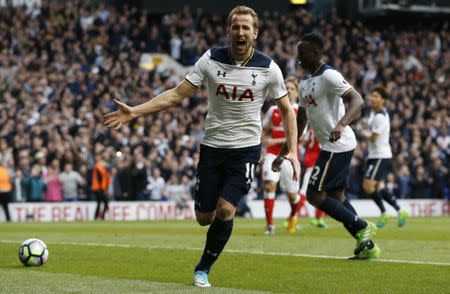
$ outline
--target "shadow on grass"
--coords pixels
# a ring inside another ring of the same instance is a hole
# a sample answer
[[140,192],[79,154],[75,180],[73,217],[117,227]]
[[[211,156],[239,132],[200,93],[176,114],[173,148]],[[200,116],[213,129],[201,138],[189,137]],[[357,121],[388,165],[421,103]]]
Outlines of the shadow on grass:
[[10,265],[4,265],[0,266],[0,269],[6,269],[13,270],[11,269],[18,270],[22,269],[29,270],[39,270],[45,267],[41,266],[25,266],[19,263],[20,264]]
[[14,269],[29,268],[20,264],[15,264],[17,265],[6,265],[0,266],[0,269]]

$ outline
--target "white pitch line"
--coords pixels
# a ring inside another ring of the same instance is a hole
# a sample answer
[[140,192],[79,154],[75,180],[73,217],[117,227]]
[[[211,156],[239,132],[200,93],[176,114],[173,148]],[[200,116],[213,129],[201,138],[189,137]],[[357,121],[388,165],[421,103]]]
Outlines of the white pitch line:
[[[182,247],[156,246],[142,246],[126,244],[101,243],[87,242],[50,242],[46,244],[68,245],[81,246],[104,247],[130,248],[149,249],[176,249],[198,251],[202,251],[204,248],[197,248],[193,247],[189,248]],[[311,258],[330,259],[347,260],[349,256],[336,256],[320,255],[297,253],[269,252],[258,250],[244,250],[226,249],[225,252],[231,253],[248,254],[259,255],[282,256],[287,256],[302,257]],[[371,262],[402,263],[408,264],[431,265],[446,266],[450,266],[450,263],[440,262],[417,261],[407,260],[385,259],[377,259],[369,261]],[[0,240],[0,243],[13,243],[20,244],[20,241],[8,240]]]

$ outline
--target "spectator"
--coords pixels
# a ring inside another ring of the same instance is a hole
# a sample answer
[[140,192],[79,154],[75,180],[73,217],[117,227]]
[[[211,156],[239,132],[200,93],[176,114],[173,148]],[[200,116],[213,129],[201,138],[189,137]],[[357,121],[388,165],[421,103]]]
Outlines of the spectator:
[[86,164],[82,164],[79,169],[79,173],[84,182],[78,184],[78,199],[83,201],[90,200],[92,199],[91,194],[91,180],[90,182],[91,175],[88,168]]
[[448,130],[448,126],[445,124],[443,124],[440,129],[439,132],[438,137],[437,135],[436,141],[438,145],[443,152],[445,152],[449,153],[450,141],[450,135]]
[[425,169],[421,166],[419,166],[416,171],[415,176],[412,177],[411,182],[411,189],[410,198],[428,198],[430,197],[429,192],[429,185],[432,180],[430,179],[428,175],[425,174]]
[[79,199],[78,194],[78,189],[80,185],[85,185],[86,181],[78,172],[73,170],[72,164],[68,162],[64,166],[64,171],[59,174],[58,178],[61,183],[62,187],[62,193],[65,201],[75,201]]
[[431,188],[431,197],[434,198],[443,199],[446,189],[448,189],[447,185],[448,177],[448,169],[442,165],[442,161],[439,157],[435,157],[432,161],[432,165],[430,171],[430,179],[432,179]]
[[12,149],[5,138],[0,138],[0,164],[2,164],[7,167],[13,158],[13,151]]
[[171,57],[178,61],[180,61],[181,57],[182,41],[180,37],[177,32],[176,33],[174,26],[171,30],[170,49],[170,53]]
[[3,208],[5,215],[6,221],[10,222],[10,216],[8,204],[10,202],[11,196],[12,187],[11,182],[11,178],[7,169],[0,160],[0,202]]
[[46,186],[46,190],[44,200],[50,202],[59,202],[63,200],[62,193],[62,186],[60,180],[58,176],[60,172],[59,161],[58,159],[54,159],[49,167],[48,166],[47,173],[43,176]]
[[129,200],[144,200],[145,196],[146,189],[147,183],[147,175],[143,160],[143,154],[139,151],[135,150],[131,163],[128,169],[129,181],[128,190],[128,194]]
[[[95,195],[97,204],[94,219],[105,219],[105,215],[109,208],[109,202],[108,198],[107,191],[110,181],[110,177],[109,173],[106,168],[108,159],[105,150],[99,150],[96,156],[96,163],[93,170],[92,175],[92,179],[91,188]],[[100,207],[103,202],[104,205],[102,214],[100,214]]]
[[161,172],[159,168],[154,168],[153,170],[153,174],[149,177],[147,189],[150,191],[150,200],[157,201],[167,200],[167,199],[163,194],[163,190],[165,186],[165,181],[163,177],[161,176]]
[[113,181],[112,179],[113,187],[113,195],[116,200],[120,200],[125,201],[130,200],[128,196],[128,189],[130,177],[128,167],[123,155],[119,157],[116,163],[115,173],[114,175],[112,169]]
[[[141,17],[135,17],[134,8],[126,5],[120,11],[105,4],[79,6],[69,1],[63,4],[52,2],[45,4],[45,9],[34,8],[31,18],[24,6],[6,6],[0,9],[0,105],[0,160],[15,172],[14,183],[20,182],[20,176],[28,177],[34,160],[38,161],[45,175],[49,162],[58,158],[62,167],[69,161],[89,182],[92,178],[88,172],[94,164],[94,145],[99,142],[123,151],[141,142],[147,144],[143,152],[145,168],[149,170],[160,169],[166,182],[173,172],[181,176],[195,174],[196,164],[186,167],[186,157],[179,154],[188,149],[190,158],[198,157],[198,149],[203,133],[202,129],[207,107],[206,91],[202,89],[177,107],[163,113],[137,120],[128,128],[117,131],[104,129],[99,122],[102,114],[112,109],[111,97],[128,97],[131,104],[142,103],[141,97],[150,97],[170,87],[172,82],[184,76],[155,69],[148,72],[139,67],[140,53],[150,48],[156,52],[171,54],[185,65],[193,64],[202,48],[222,46],[226,40],[226,30],[217,24],[223,22],[226,16],[184,11],[162,15],[163,22],[147,22],[153,16],[143,10]],[[281,14],[271,11],[265,12],[265,22],[259,31],[258,46],[267,54],[274,57],[284,73],[303,76],[302,68],[295,68],[295,47],[299,36],[316,29],[321,30],[330,64],[342,73],[363,95],[377,83],[384,84],[393,99],[385,104],[391,116],[391,130],[394,166],[408,165],[414,177],[416,161],[430,162],[437,153],[444,167],[449,165],[448,100],[450,88],[447,76],[450,54],[450,33],[447,20],[432,19],[430,25],[419,24],[408,28],[392,23],[373,26],[370,20],[358,21],[344,20],[333,11],[328,18],[301,8]],[[360,165],[364,163],[358,160],[353,168],[350,186],[357,190]],[[78,193],[85,199],[91,199],[88,182]],[[27,193],[16,184],[14,193],[19,200]],[[425,174],[431,175],[433,165],[424,164]],[[417,157],[401,155],[416,153],[413,148],[417,149]],[[361,146],[361,153],[366,153],[366,146]],[[353,126],[358,129],[362,119]],[[178,140],[185,135],[187,140]],[[107,163],[115,166],[114,160]],[[179,148],[183,144],[190,147]]]
[[164,190],[164,194],[167,195],[167,199],[170,201],[175,201],[179,207],[184,207],[186,201],[192,199],[189,194],[190,192],[186,186],[181,183],[179,178],[176,174],[172,174],[169,179],[169,180],[166,184]]
[[188,175],[183,175],[181,178],[181,183],[180,183],[183,188],[183,190],[182,194],[183,194],[185,199],[187,200],[191,200],[193,199],[194,191],[194,184],[191,179],[191,177],[186,176]]
[[405,198],[409,195],[410,191],[410,184],[411,178],[409,170],[407,166],[403,164],[400,168],[398,177],[397,178],[398,188],[399,192],[398,194],[399,198]]
[[42,178],[42,174],[40,166],[37,164],[33,164],[31,171],[31,175],[23,179],[23,183],[24,189],[22,190],[26,191],[25,195],[28,202],[40,202],[44,200],[44,195],[46,188],[45,182]]
[[[44,177],[47,173],[48,168],[46,164],[46,157],[43,151],[40,151],[35,154],[35,164],[39,166],[41,172],[41,176],[43,176]],[[41,140],[37,140],[37,139],[33,141],[36,142],[41,142]],[[41,144],[42,143],[37,144],[40,146]]]
[[121,189],[118,176],[118,168],[115,166],[113,166],[112,165],[110,174],[111,178],[111,183],[108,187],[107,193],[109,197],[110,197],[116,200],[122,200],[121,197],[122,192]]
[[399,195],[399,191],[395,176],[393,173],[389,173],[387,179],[386,183],[386,187],[391,193],[395,195]]
[[16,170],[14,178],[13,187],[14,187],[13,194],[13,201],[16,202],[25,202],[26,200],[25,195],[23,195],[23,179],[21,170]]

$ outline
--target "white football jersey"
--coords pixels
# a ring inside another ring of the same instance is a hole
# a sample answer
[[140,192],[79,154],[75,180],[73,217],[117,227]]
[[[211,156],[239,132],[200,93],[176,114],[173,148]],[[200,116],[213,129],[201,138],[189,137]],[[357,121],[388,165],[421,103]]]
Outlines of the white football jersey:
[[195,88],[200,87],[206,78],[208,87],[209,107],[205,123],[205,135],[202,141],[205,145],[218,148],[242,148],[261,144],[261,116],[260,112],[266,96],[269,95],[276,100],[282,98],[287,94],[282,73],[278,65],[268,56],[254,49],[250,57],[239,65],[232,58],[228,48],[214,48],[207,51],[196,63],[192,71],[184,79]]
[[374,142],[369,140],[368,147],[368,159],[381,158],[392,158],[392,154],[391,147],[389,142],[390,128],[390,118],[387,111],[384,107],[381,111],[377,112],[371,112],[368,120],[368,124],[372,132],[378,134],[378,139]]
[[328,140],[331,132],[345,113],[345,107],[341,97],[353,88],[343,77],[340,73],[328,65],[323,65],[321,69],[314,75],[307,75],[300,81],[299,88],[300,98],[299,105],[306,109],[306,113],[309,123],[321,145],[321,149],[330,152],[344,152],[352,150],[356,148],[356,139],[353,130],[348,126],[345,127],[340,139],[333,143]]

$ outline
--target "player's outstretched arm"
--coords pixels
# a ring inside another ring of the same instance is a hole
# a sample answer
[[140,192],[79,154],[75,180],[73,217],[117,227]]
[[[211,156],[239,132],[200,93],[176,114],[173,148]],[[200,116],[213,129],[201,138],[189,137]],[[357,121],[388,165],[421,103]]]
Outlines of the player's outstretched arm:
[[119,129],[124,124],[137,117],[167,109],[177,104],[185,98],[193,94],[197,90],[184,80],[175,87],[165,91],[151,100],[136,106],[132,107],[116,99],[113,100],[119,108],[118,110],[107,114],[103,116],[103,122],[106,127],[110,128]]
[[285,133],[286,137],[287,153],[282,153],[284,156],[284,158],[290,161],[293,167],[294,171],[294,180],[298,180],[300,173],[300,166],[297,155],[297,144],[298,140],[297,133],[297,129],[296,116],[291,104],[287,95],[286,96],[276,101],[279,108],[283,117]]
[[103,116],[103,123],[106,127],[111,128],[118,129],[124,124],[136,117],[132,107],[114,98],[113,102],[118,106],[118,110],[107,114]]
[[350,100],[348,108],[345,114],[338,123],[336,127],[330,132],[330,136],[329,138],[330,142],[334,142],[339,140],[345,127],[360,116],[363,103],[363,100],[361,96],[355,89],[351,89],[350,91],[346,92],[342,98]]

